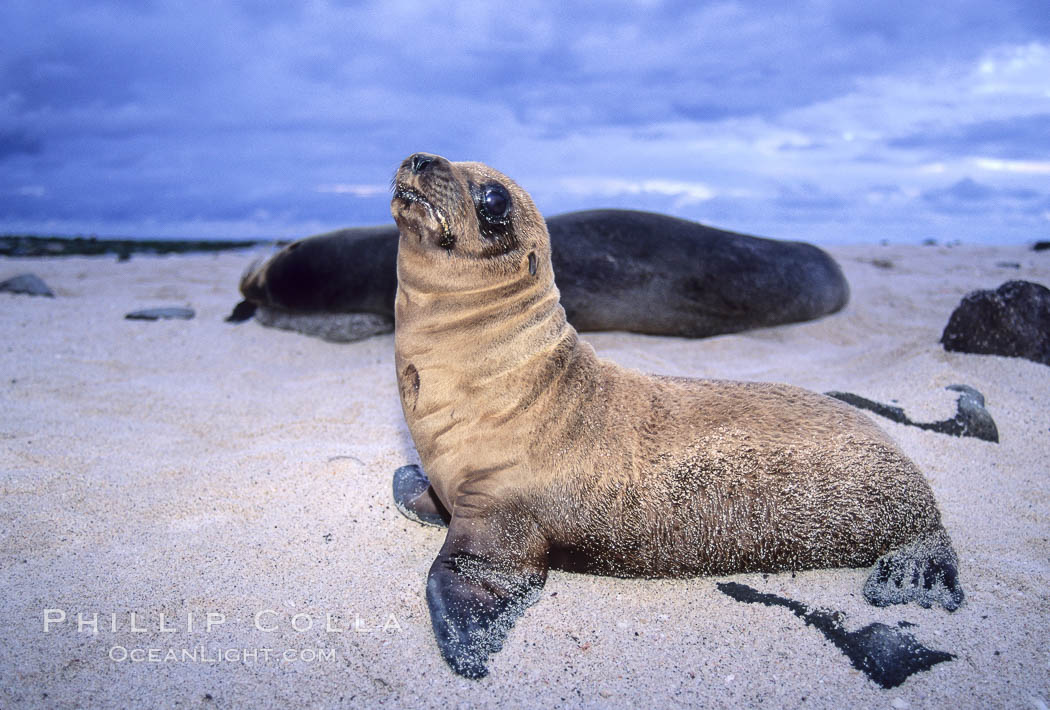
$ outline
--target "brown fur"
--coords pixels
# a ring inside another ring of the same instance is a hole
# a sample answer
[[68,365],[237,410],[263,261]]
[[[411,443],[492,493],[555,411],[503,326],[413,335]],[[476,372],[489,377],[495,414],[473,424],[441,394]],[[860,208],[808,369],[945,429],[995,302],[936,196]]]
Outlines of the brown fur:
[[[479,163],[452,163],[440,159],[419,175],[406,162],[398,172],[392,209],[400,229],[395,328],[396,361],[404,413],[425,470],[439,499],[454,517],[450,537],[468,535],[473,520],[489,546],[515,551],[509,556],[545,567],[540,556],[562,567],[619,575],[671,576],[868,565],[888,551],[942,526],[932,492],[918,469],[870,419],[841,402],[791,386],[650,376],[601,360],[566,321],[555,285],[545,224],[527,194],[508,178]],[[470,183],[500,182],[511,194],[510,239],[485,237],[470,192]]]

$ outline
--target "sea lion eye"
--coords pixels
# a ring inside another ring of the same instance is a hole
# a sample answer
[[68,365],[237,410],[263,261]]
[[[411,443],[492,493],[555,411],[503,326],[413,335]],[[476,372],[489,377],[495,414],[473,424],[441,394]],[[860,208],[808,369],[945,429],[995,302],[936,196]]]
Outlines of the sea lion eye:
[[468,187],[475,208],[478,224],[478,234],[482,239],[484,256],[491,257],[506,254],[518,246],[511,215],[513,208],[511,195],[505,186],[496,181],[476,183],[469,180]]
[[510,197],[504,186],[497,184],[492,184],[484,187],[482,199],[482,205],[488,217],[499,219],[506,215],[510,206]]

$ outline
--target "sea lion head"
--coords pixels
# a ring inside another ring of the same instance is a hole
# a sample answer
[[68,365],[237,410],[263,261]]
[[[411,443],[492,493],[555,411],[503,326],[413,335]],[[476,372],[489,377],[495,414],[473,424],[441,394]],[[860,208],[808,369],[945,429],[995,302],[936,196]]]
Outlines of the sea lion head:
[[399,258],[399,279],[426,280],[426,291],[463,291],[526,278],[551,280],[549,236],[543,219],[527,192],[503,174],[481,163],[473,162],[451,162],[441,156],[417,152],[403,161],[394,178],[391,211],[400,231]]

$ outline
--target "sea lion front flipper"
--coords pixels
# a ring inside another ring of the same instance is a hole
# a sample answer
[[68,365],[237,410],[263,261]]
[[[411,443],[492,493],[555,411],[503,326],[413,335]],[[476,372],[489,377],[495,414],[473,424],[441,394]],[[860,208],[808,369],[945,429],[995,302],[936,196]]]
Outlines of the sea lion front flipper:
[[394,473],[392,486],[394,502],[400,512],[406,517],[421,524],[438,527],[448,527],[451,516],[441,503],[431,486],[428,478],[418,465],[412,464],[398,468]]
[[257,304],[247,300],[243,300],[236,304],[230,314],[225,318],[225,322],[240,323],[250,319],[255,313],[257,309]]
[[915,601],[926,609],[936,602],[949,611],[955,611],[963,601],[964,593],[958,579],[958,559],[945,530],[940,528],[924,535],[912,542],[888,553],[877,560],[864,586],[863,593],[866,600],[875,606],[884,606]]
[[489,673],[485,663],[488,657],[500,649],[508,632],[527,607],[538,600],[547,575],[546,549],[541,545],[529,545],[530,536],[483,520],[453,517],[447,538],[429,573],[426,594],[434,632],[442,655],[456,673],[470,679],[480,679]]

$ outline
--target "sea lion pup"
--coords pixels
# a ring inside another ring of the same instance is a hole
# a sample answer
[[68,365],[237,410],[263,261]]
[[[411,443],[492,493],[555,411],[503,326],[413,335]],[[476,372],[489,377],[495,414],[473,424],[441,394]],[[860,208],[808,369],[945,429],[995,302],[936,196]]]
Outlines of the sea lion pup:
[[915,600],[954,610],[962,600],[954,554],[930,488],[918,469],[867,416],[836,400],[787,385],[649,376],[600,359],[567,322],[554,281],[547,230],[529,195],[507,177],[480,163],[455,163],[421,152],[406,159],[396,173],[391,210],[400,230],[395,311],[395,358],[403,411],[430,485],[418,467],[400,468],[393,483],[398,507],[426,523],[450,520],[446,539],[429,573],[426,595],[440,652],[457,673],[474,679],[486,675],[485,662],[526,607],[537,600],[549,566],[620,576],[686,576],[873,565],[864,596],[877,605]]

